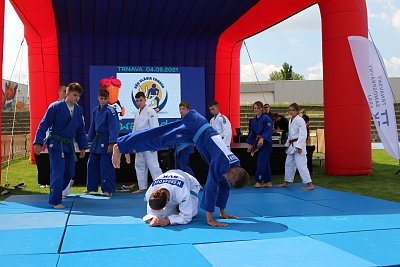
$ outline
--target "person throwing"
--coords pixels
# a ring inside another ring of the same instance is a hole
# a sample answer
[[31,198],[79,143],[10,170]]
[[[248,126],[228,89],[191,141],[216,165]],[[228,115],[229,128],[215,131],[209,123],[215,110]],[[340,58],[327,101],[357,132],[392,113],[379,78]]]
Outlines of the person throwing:
[[221,137],[210,125],[204,117],[194,110],[190,110],[182,119],[165,125],[120,137],[113,149],[113,164],[115,168],[120,168],[120,163],[121,153],[128,154],[132,152],[151,151],[174,147],[178,144],[186,142],[194,142],[199,152],[207,163],[209,164],[209,168],[205,190],[200,207],[206,211],[207,223],[212,226],[227,226],[226,223],[215,221],[212,216],[216,206],[220,208],[220,217],[225,219],[230,218],[236,218],[236,216],[226,214],[225,210],[229,196],[230,185],[239,188],[244,186],[248,181],[249,175],[244,169],[240,167],[240,161],[228,148],[223,141]]

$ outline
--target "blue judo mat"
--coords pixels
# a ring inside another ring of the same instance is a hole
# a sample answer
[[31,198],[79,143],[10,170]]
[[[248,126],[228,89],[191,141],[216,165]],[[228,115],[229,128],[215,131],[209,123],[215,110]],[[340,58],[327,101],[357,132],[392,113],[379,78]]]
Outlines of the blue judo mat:
[[[393,202],[317,187],[312,191],[301,191],[299,183],[287,188],[256,188],[232,189],[226,213],[239,216],[237,219],[219,220],[230,224],[226,227],[216,228],[207,225],[205,213],[201,208],[190,224],[164,227],[151,227],[143,222],[142,218],[146,213],[146,204],[143,199],[144,195],[134,195],[127,193],[117,193],[111,198],[92,195],[72,195],[64,202],[66,209],[57,211],[47,204],[47,195],[15,195],[0,203],[0,255],[3,266],[142,266],[150,264],[182,266],[335,266],[384,266],[400,264],[400,203]],[[218,218],[218,209],[213,216]]]

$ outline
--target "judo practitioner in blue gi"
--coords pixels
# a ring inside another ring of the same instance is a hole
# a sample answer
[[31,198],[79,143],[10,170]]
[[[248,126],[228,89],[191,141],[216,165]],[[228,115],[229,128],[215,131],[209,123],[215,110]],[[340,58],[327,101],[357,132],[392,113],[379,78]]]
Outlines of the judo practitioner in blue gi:
[[116,173],[111,161],[113,145],[116,144],[119,131],[119,122],[118,115],[115,109],[107,103],[109,96],[108,90],[101,89],[98,94],[99,105],[93,110],[91,123],[88,135],[88,141],[92,143],[90,149],[91,152],[87,164],[87,191],[89,192],[93,191],[97,192],[99,183],[101,185],[102,195],[110,197],[115,190],[116,178]]
[[201,208],[206,209],[207,223],[212,226],[227,226],[227,224],[219,222],[213,220],[212,215],[216,206],[220,208],[220,218],[237,218],[233,216],[224,213],[229,196],[230,184],[236,187],[243,187],[248,181],[248,174],[243,168],[239,167],[240,163],[239,159],[230,151],[223,141],[221,137],[210,125],[206,119],[195,110],[190,110],[181,120],[162,126],[134,133],[118,138],[118,141],[113,150],[113,166],[119,169],[121,153],[128,154],[134,151],[139,151],[156,150],[173,147],[177,144],[193,141],[198,150],[205,160],[209,165],[209,170],[204,194],[201,203]]
[[[176,147],[175,152],[175,168],[183,171],[188,173],[194,177],[194,173],[189,164],[190,159],[190,155],[194,152],[194,143],[192,142],[187,142],[180,144]],[[182,117],[186,115],[189,111],[190,110],[190,106],[188,102],[184,101],[179,104],[179,111]]]
[[257,151],[257,168],[255,178],[256,184],[254,185],[256,188],[265,187],[271,188],[272,186],[271,179],[270,156],[272,149],[272,135],[273,123],[270,117],[263,113],[263,103],[257,100],[253,105],[253,109],[255,116],[251,121],[251,130],[249,134],[247,142],[248,144],[248,152],[254,155]]
[[[77,104],[83,91],[82,86],[78,83],[70,83],[67,88],[67,95],[65,100],[52,103],[48,108],[46,113],[39,125],[36,134],[34,142],[34,152],[40,155],[41,147],[47,142],[50,161],[50,191],[49,202],[54,208],[61,209],[65,207],[62,204],[62,192],[67,186],[75,174],[75,164],[76,158],[74,144],[74,137],[78,145],[80,152],[79,157],[83,159],[87,145],[87,140],[84,128],[83,111],[81,107]],[[45,139],[48,128],[50,133],[47,141]]]

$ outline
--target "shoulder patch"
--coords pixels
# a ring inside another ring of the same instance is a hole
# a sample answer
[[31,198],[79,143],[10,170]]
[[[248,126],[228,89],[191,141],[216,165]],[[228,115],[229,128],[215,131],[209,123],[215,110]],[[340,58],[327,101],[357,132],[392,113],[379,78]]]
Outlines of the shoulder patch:
[[108,106],[107,108],[111,111],[112,115],[116,115],[116,113],[115,108],[109,105]]
[[222,120],[223,123],[226,124],[227,120],[225,116],[221,114]]
[[235,161],[239,161],[239,159],[235,156],[237,155],[231,154],[226,156],[228,157],[226,158],[228,158],[230,163],[237,162]]

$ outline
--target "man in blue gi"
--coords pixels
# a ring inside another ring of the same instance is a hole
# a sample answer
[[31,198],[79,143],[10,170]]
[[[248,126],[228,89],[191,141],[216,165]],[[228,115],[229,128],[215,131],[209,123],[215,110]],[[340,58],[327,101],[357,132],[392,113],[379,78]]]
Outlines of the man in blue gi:
[[[190,156],[194,151],[194,143],[192,142],[187,142],[178,145],[175,150],[175,168],[183,171],[188,173],[193,176],[195,176],[194,173],[189,164],[190,160]],[[190,108],[190,106],[188,102],[184,101],[179,104],[179,111],[182,117],[183,117],[189,112]]]
[[90,149],[91,152],[87,164],[87,191],[89,192],[93,191],[97,192],[99,183],[101,183],[102,195],[110,197],[115,190],[116,178],[115,168],[114,170],[111,159],[113,146],[117,141],[119,130],[119,119],[116,111],[112,106],[107,103],[109,96],[109,92],[103,89],[98,92],[99,105],[94,109],[88,136],[88,141],[92,143]]
[[221,137],[210,125],[206,119],[195,110],[191,110],[180,120],[166,125],[134,133],[118,138],[118,141],[113,150],[113,166],[119,169],[121,153],[128,154],[134,151],[158,150],[165,148],[173,147],[177,144],[188,142],[194,142],[198,150],[209,165],[209,171],[201,204],[201,208],[206,209],[207,223],[212,226],[227,226],[227,224],[219,222],[213,220],[212,215],[216,206],[220,208],[220,218],[237,218],[233,216],[224,213],[229,196],[230,184],[237,188],[242,187],[248,182],[248,174],[243,168],[239,167],[240,163],[239,159],[227,148]]
[[[70,83],[67,88],[67,95],[65,100],[55,102],[50,105],[37,130],[34,142],[34,152],[39,155],[43,145],[47,143],[49,152],[50,164],[50,191],[49,202],[54,208],[59,209],[65,208],[62,204],[62,192],[67,186],[75,174],[75,163],[76,157],[74,143],[74,137],[78,145],[80,152],[79,158],[84,158],[87,145],[87,140],[84,128],[83,111],[81,107],[77,104],[83,91],[82,86],[78,83]],[[47,130],[49,130],[49,135],[48,140],[45,140]]]

